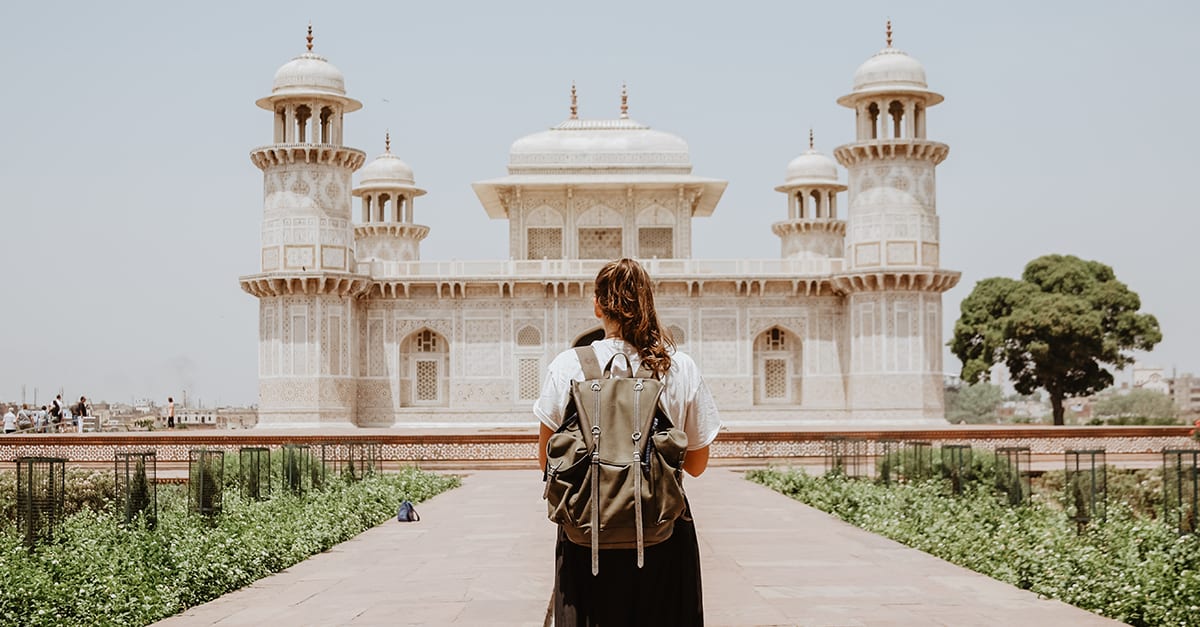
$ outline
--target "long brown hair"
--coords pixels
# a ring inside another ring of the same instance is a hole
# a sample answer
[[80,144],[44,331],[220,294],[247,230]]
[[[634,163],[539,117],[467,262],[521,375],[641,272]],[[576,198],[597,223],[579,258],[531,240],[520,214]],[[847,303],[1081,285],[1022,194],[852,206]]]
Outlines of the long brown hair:
[[656,375],[665,375],[670,368],[671,360],[670,353],[674,348],[673,339],[663,330],[656,313],[650,277],[638,262],[627,257],[607,263],[599,272],[595,281],[595,300],[604,316],[618,325],[621,339],[637,348],[641,362]]

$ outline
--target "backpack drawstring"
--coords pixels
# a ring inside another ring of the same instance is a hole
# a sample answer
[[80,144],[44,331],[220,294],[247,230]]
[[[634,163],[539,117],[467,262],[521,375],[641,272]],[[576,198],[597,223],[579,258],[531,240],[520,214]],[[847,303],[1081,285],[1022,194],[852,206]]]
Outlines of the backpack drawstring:
[[[600,530],[599,513],[600,502],[599,469],[599,448],[598,443],[601,432],[599,425],[594,425],[592,429],[594,449],[592,453],[591,486],[592,499],[591,526],[592,572],[593,576],[598,575],[599,567],[599,543],[598,538]],[[599,395],[597,395],[597,406],[599,406]]]
[[642,569],[644,562],[644,554],[643,550],[644,544],[642,503],[641,497],[642,471],[640,460],[640,452],[638,448],[641,432],[635,431],[632,436],[634,444],[634,463],[630,471],[634,473],[634,506],[635,510],[637,551],[637,567]]
[[632,435],[633,445],[633,456],[634,464],[632,468],[634,475],[634,501],[636,528],[637,550],[637,565],[639,569],[643,567],[644,560],[643,549],[644,545],[643,526],[643,518],[641,498],[641,488],[642,472],[639,447],[641,434],[636,423],[641,420],[640,403],[640,396],[644,387],[642,379],[638,379],[633,387],[634,393],[634,431]]

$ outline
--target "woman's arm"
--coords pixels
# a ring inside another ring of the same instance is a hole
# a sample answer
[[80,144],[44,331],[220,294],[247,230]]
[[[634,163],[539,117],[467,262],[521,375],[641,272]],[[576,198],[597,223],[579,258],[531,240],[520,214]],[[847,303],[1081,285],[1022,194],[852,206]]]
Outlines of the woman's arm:
[[537,451],[538,466],[539,470],[544,470],[546,466],[547,444],[550,437],[554,432],[546,424],[538,422],[540,427]]
[[705,446],[699,449],[687,451],[684,461],[683,468],[690,476],[697,477],[703,473],[707,466],[709,458],[710,446]]

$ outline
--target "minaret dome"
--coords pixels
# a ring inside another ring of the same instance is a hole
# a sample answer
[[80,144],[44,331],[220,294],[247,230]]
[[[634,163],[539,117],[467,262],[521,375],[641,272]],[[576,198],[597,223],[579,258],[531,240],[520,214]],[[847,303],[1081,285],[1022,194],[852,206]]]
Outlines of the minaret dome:
[[390,152],[390,132],[385,138],[385,152],[361,170],[359,184],[353,188],[352,195],[361,199],[361,223],[355,227],[357,258],[364,261],[383,262],[414,261],[419,260],[419,242],[428,235],[429,227],[414,223],[414,202],[416,197],[424,195],[426,191],[416,187],[412,168]]

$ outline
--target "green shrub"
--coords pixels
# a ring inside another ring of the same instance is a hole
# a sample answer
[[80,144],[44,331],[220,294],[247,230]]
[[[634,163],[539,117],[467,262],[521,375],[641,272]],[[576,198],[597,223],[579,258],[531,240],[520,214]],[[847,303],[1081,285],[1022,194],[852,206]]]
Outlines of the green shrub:
[[[1180,536],[1161,522],[1138,515],[1133,507],[1111,498],[1107,523],[1088,525],[1081,535],[1051,493],[1039,493],[1029,507],[1005,507],[985,483],[974,484],[959,498],[946,497],[943,486],[934,481],[885,487],[868,482],[810,477],[801,471],[753,470],[747,477],[855,525],[1013,585],[1135,625],[1200,625],[1200,538],[1194,535]],[[1110,497],[1115,482],[1110,479]]]
[[378,475],[353,485],[333,481],[330,489],[300,497],[284,494],[267,501],[228,499],[221,515],[209,522],[188,512],[185,486],[160,486],[158,528],[152,531],[141,518],[140,523],[123,527],[118,516],[106,510],[81,509],[65,519],[61,541],[26,551],[12,528],[0,532],[0,625],[141,625],[151,623],[241,587],[346,540],[392,516],[400,500],[420,501],[459,484],[458,478],[436,475],[409,468],[395,474]]

